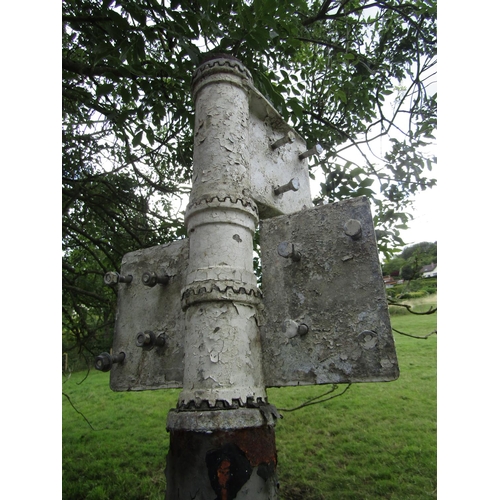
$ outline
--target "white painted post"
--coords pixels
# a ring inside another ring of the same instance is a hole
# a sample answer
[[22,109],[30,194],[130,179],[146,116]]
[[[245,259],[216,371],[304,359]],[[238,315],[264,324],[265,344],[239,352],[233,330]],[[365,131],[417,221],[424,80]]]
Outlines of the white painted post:
[[251,75],[239,61],[226,57],[218,57],[201,64],[193,78],[193,96],[195,103],[195,134],[192,191],[185,218],[189,239],[189,264],[185,286],[182,292],[182,307],[185,311],[185,348],[183,390],[180,395],[177,409],[170,412],[167,427],[170,433],[170,448],[167,466],[167,499],[213,499],[216,492],[218,499],[277,499],[276,458],[273,411],[266,399],[258,321],[261,296],[253,270],[253,238],[258,218],[257,206],[250,197],[249,142],[249,85],[252,81]]

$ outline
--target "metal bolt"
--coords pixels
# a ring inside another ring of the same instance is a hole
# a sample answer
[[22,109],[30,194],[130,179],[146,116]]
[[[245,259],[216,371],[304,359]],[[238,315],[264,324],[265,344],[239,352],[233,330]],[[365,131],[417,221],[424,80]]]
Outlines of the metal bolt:
[[300,336],[303,336],[307,334],[309,330],[309,326],[303,323],[298,326],[297,331]]
[[296,262],[300,261],[302,256],[300,252],[296,252],[294,244],[290,244],[290,243],[285,241],[280,243],[277,248],[277,251],[279,255],[285,258],[290,258],[293,260],[292,261]]
[[145,272],[142,276],[142,283],[147,286],[149,287],[153,287],[157,284],[167,284],[169,280],[169,276],[167,275],[159,276],[155,273],[153,272]]
[[353,240],[357,240],[361,238],[362,232],[362,227],[360,221],[354,219],[350,219],[345,223],[344,228],[344,233],[348,236],[352,238]]
[[271,145],[272,150],[274,150],[284,145],[289,143],[293,143],[295,139],[295,136],[293,132],[289,131],[284,137],[276,141],[276,142]]
[[151,350],[155,347],[163,347],[166,343],[166,338],[165,334],[161,334],[157,336],[151,331],[144,331],[146,332],[141,332],[137,334],[136,341],[136,346],[141,347],[147,350]]
[[299,179],[296,178],[298,177],[294,177],[294,178],[289,180],[286,184],[282,184],[284,185],[274,188],[274,194],[277,196],[288,191],[298,191],[300,187]]
[[147,331],[145,332],[141,332],[137,334],[136,341],[136,345],[139,347],[148,347],[152,345],[154,345],[155,340],[155,336],[153,332],[149,332]]
[[125,357],[125,353],[121,352],[117,355],[113,355],[106,353],[102,353],[95,358],[95,368],[100,371],[106,372],[110,371],[113,364],[116,363],[123,363]]
[[303,323],[299,324],[296,321],[289,319],[286,320],[281,324],[282,331],[286,337],[290,339],[295,337],[298,335],[303,336],[307,334],[309,330],[309,326]]
[[112,286],[118,283],[131,283],[133,278],[131,274],[126,276],[118,274],[120,273],[114,272],[107,272],[104,276],[104,283],[109,286]]
[[297,178],[292,178],[287,184],[274,188],[274,194],[277,196],[288,191],[297,191],[300,187],[299,179]]
[[321,154],[323,151],[323,147],[322,149],[321,145],[317,144],[312,148],[305,152],[300,154],[299,157],[300,160],[302,160],[308,157],[317,154]]
[[161,334],[156,338],[155,345],[157,347],[162,347],[166,345],[167,341],[165,334]]

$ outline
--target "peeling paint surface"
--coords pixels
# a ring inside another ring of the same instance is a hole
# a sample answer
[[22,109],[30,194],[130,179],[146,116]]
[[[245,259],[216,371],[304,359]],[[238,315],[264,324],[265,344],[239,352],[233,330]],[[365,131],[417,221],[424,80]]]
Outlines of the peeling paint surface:
[[247,92],[235,77],[234,84],[224,85],[218,79],[219,85],[210,85],[202,81],[195,92],[195,138],[193,156],[193,188],[191,199],[196,199],[208,194],[229,193],[243,194],[243,189],[249,187],[248,123],[249,117]]
[[[263,355],[263,366],[266,386],[284,386],[288,385],[390,381],[400,376],[388,311],[385,289],[381,273],[369,203],[365,198],[356,198],[294,214],[266,220],[261,223],[261,242],[263,273],[264,317],[261,328]],[[277,250],[284,242],[292,243],[301,255],[300,261],[282,257]],[[351,224],[356,220],[362,229],[360,239],[353,239],[343,230],[347,221]],[[308,333],[302,336],[295,334],[291,325],[308,324]]]
[[217,62],[205,66],[205,73],[194,76],[193,97],[195,101],[195,138],[193,160],[193,185],[185,220],[189,238],[190,254],[185,286],[182,292],[182,307],[185,312],[185,349],[183,390],[179,397],[179,406],[207,404],[214,407],[220,401],[231,405],[235,399],[245,405],[247,401],[265,401],[266,395],[261,360],[260,332],[256,319],[261,300],[253,269],[253,236],[259,219],[256,204],[247,193],[251,192],[249,142],[249,92],[251,81],[239,66],[233,66],[234,72],[229,69],[231,63],[221,72],[217,73]]
[[254,307],[243,304],[234,304],[230,302],[218,301],[216,302],[206,302],[196,307],[190,307],[186,312],[186,320],[185,345],[186,359],[184,377],[184,389],[180,397],[181,404],[185,405],[192,401],[197,404],[207,400],[213,407],[218,399],[231,403],[233,399],[239,399],[244,402],[248,399],[266,399],[261,363],[260,342],[260,335]]
[[[250,127],[252,132],[249,138],[249,153],[251,160],[250,178],[252,195],[259,207],[260,218],[264,219],[285,214],[289,214],[312,207],[309,177],[308,162],[297,157],[307,149],[306,142],[293,130],[295,138],[293,143],[287,144],[275,150],[269,146],[292,130],[281,118],[272,107],[261,105],[262,98],[256,90],[252,89],[250,109]],[[291,191],[278,195],[274,195],[274,188],[287,184],[293,178],[297,179],[299,184],[298,192]]]
[[[178,388],[182,388],[184,365],[184,315],[181,309],[180,295],[186,279],[188,263],[189,245],[187,239],[128,253],[122,258],[121,274],[133,276],[131,284],[119,283],[117,287],[118,297],[113,346],[113,352],[125,352],[126,357],[123,363],[113,365],[110,374],[110,387],[115,391]],[[138,333],[151,330],[156,336],[163,334],[168,338],[165,346],[142,349],[135,344]],[[155,272],[159,275],[166,275],[170,277],[167,284],[147,287],[140,281],[144,272]]]
[[[385,302],[372,266],[376,262],[373,229],[358,200],[337,204],[334,216],[326,209],[299,210],[311,207],[306,164],[297,159],[297,152],[306,145],[297,133],[293,143],[287,143],[274,150],[268,146],[291,131],[270,105],[253,87],[250,78],[244,80],[228,72],[222,76],[211,72],[194,90],[196,104],[195,161],[191,199],[186,215],[189,238],[189,261],[184,241],[179,269],[169,269],[174,278],[170,285],[139,289],[137,279],[130,285],[121,284],[114,350],[127,350],[126,363],[113,367],[111,377],[115,390],[140,390],[146,388],[180,387],[183,369],[184,389],[180,403],[208,401],[211,405],[220,400],[265,399],[265,386],[363,379],[379,380],[397,372],[397,361],[393,352]],[[253,272],[253,235],[258,218],[294,211],[286,220],[280,217],[263,221],[263,233],[279,234],[277,244],[295,245],[304,255],[304,260],[285,259],[265,251],[264,262],[265,320],[259,328],[262,316],[261,297]],[[136,331],[170,332],[166,348],[147,351],[132,345]],[[149,249],[137,253],[134,272],[163,265],[162,256]],[[297,177],[305,190],[275,196],[272,191],[276,185],[288,182],[291,176]],[[307,335],[298,335],[298,324],[311,326]],[[122,274],[127,274],[133,261],[124,259]],[[372,363],[371,372],[358,373],[365,362]],[[182,281],[181,306],[175,296]],[[279,373],[284,366],[296,374]],[[283,219],[287,230],[276,230]],[[259,354],[264,346],[264,369]],[[158,300],[164,301],[165,307],[158,307]],[[296,223],[301,216],[307,223]]]

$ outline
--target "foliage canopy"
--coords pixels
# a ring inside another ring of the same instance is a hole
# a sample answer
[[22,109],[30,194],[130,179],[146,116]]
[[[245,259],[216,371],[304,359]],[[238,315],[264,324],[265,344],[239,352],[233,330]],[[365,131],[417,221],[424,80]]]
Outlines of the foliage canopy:
[[[311,145],[320,143],[327,151],[310,166],[312,175],[325,174],[322,191],[315,203],[365,195],[375,204],[375,222],[382,251],[403,243],[399,232],[409,220],[412,195],[436,184],[428,175],[436,159],[425,153],[425,146],[435,139],[437,95],[431,91],[436,62],[436,0],[327,0],[323,1],[229,0],[162,1],[154,0],[64,0],[62,8],[63,126],[63,308],[64,332],[92,352],[93,342],[113,332],[115,292],[102,286],[103,272],[119,269],[123,253],[185,236],[182,215],[175,210],[175,199],[188,192],[191,169],[194,113],[190,93],[190,79],[195,69],[210,53],[227,53],[240,59],[252,73],[256,86]],[[373,151],[384,137],[391,148],[380,158]]]
[[437,264],[437,242],[433,243],[429,242],[421,242],[407,247],[400,253],[396,256],[390,258],[385,261],[382,266],[382,270],[385,275],[400,276],[406,280],[412,279],[419,276],[419,273],[422,267],[431,264]]

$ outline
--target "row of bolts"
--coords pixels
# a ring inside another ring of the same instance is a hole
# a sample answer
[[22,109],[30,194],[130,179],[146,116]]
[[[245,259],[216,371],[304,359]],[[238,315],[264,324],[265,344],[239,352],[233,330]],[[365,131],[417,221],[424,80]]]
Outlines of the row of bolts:
[[[154,332],[146,331],[138,334],[136,338],[136,345],[147,350],[157,347],[162,347],[166,345],[167,340],[164,334],[156,336]],[[96,369],[103,371],[109,371],[113,363],[122,363],[125,358],[125,353],[121,352],[115,356],[108,353],[102,353],[96,358],[95,365]],[[292,261],[296,262],[300,261],[302,256],[300,252],[296,251],[294,245],[287,242],[283,242],[278,245],[277,251],[279,255],[285,258],[291,258]],[[159,284],[166,285],[171,277],[167,275],[160,276],[153,272],[145,272],[142,276],[142,283],[146,286],[153,287]],[[104,281],[106,285],[111,286],[121,283],[130,284],[133,279],[133,275],[122,275],[116,272],[107,272],[104,277]],[[353,239],[358,239],[361,235],[361,226],[358,220],[351,219],[345,224],[344,229],[345,233]],[[291,328],[297,333],[291,335],[290,337],[297,335],[303,336],[308,333],[309,327],[305,324],[298,324],[292,322],[295,328]]]
[[[161,334],[157,336],[151,331],[137,333],[136,342],[137,346],[148,350],[154,347],[162,347],[166,345],[167,340],[165,335]],[[102,353],[95,358],[95,368],[100,371],[106,372],[110,371],[113,363],[122,363],[125,359],[125,353],[121,352],[117,354]],[[166,275],[160,276],[153,272],[147,272],[142,275],[142,283],[149,287],[153,287],[157,284],[167,284],[169,280],[170,276]],[[122,275],[116,272],[107,272],[104,277],[104,281],[106,285],[111,286],[121,283],[131,283],[133,279],[133,275]]]
[[[296,178],[292,178],[287,184],[274,188],[274,194],[277,196],[289,191],[298,191],[299,187],[299,180]],[[272,150],[274,150],[286,144],[294,142],[295,136],[293,132],[289,131],[284,137],[278,140],[270,146]],[[302,160],[313,155],[323,153],[323,148],[318,144],[304,153],[299,154],[299,159]]]
[[[292,261],[296,262],[300,261],[302,256],[300,252],[296,251],[294,244],[285,241],[279,244],[277,248],[277,251],[280,256],[286,258],[291,258]],[[158,275],[154,272],[149,271],[142,274],[142,283],[146,286],[153,287],[159,284],[165,285],[169,283],[170,275]],[[104,283],[110,287],[119,283],[131,283],[133,279],[133,275],[122,275],[116,272],[107,272],[104,277]],[[361,225],[359,221],[354,219],[349,219],[344,226],[344,233],[349,236],[354,240],[361,238]]]

